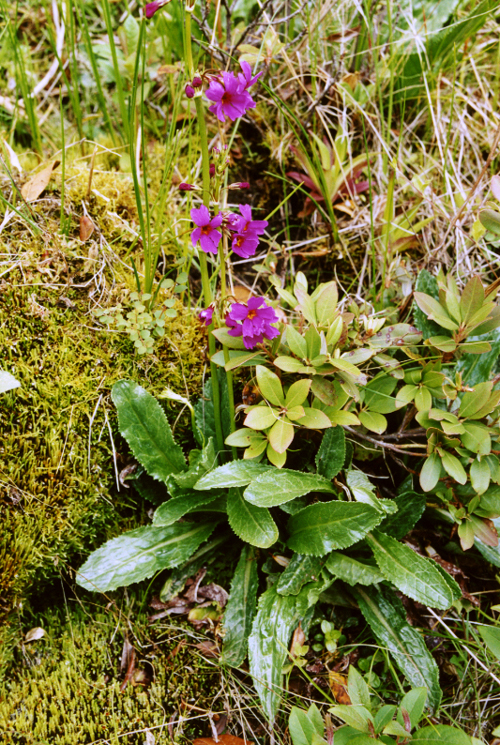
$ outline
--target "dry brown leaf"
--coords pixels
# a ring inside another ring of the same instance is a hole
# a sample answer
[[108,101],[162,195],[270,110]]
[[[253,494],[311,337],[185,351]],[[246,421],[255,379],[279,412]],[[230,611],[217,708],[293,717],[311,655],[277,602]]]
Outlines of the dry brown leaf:
[[238,285],[234,287],[233,296],[237,302],[246,302],[252,294],[252,292],[246,288]]
[[95,230],[95,226],[91,218],[84,214],[80,219],[80,232],[79,236],[81,241],[84,242],[88,240],[91,236]]
[[207,657],[216,658],[220,657],[220,651],[217,645],[213,641],[207,640],[194,645],[197,648]]
[[342,705],[350,705],[352,703],[347,690],[347,678],[341,674],[331,671],[329,673],[329,684],[334,697],[337,702]]
[[290,650],[290,657],[294,658],[301,655],[301,648],[305,645],[306,641],[306,636],[301,626],[301,621],[298,626],[294,631],[291,643]]
[[56,160],[50,163],[25,183],[21,189],[21,193],[24,199],[28,202],[32,202],[39,198],[47,186],[51,178],[53,172],[60,162]]
[[161,66],[160,66],[158,70],[157,71],[157,75],[167,74],[171,74],[175,73],[179,71],[179,67],[176,65],[166,64]]
[[31,629],[26,633],[24,641],[29,642],[39,640],[45,636],[45,632],[43,628],[39,627],[36,627]]
[[[254,745],[253,741],[249,741],[230,734],[219,735],[219,742],[223,745]],[[204,737],[202,738],[197,738],[193,741],[192,745],[218,745],[212,737]]]

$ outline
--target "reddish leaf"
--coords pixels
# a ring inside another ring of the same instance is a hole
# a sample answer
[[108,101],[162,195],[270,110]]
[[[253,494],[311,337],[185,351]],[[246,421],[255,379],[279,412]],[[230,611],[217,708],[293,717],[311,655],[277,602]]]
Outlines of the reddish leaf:
[[[254,743],[245,739],[240,738],[233,735],[228,734],[224,734],[219,736],[218,742],[224,745],[254,745]],[[193,741],[192,745],[217,745],[214,739],[210,737],[204,737],[202,738],[197,738]]]
[[88,240],[91,236],[95,229],[95,226],[91,218],[84,214],[80,219],[80,232],[79,236],[81,241],[84,242]]

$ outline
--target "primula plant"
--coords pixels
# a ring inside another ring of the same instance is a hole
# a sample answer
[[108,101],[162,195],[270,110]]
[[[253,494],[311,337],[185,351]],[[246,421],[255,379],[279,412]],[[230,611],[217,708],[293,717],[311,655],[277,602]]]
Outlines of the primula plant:
[[[424,708],[434,712],[442,699],[437,666],[420,633],[408,623],[399,594],[436,609],[461,608],[462,589],[440,564],[406,544],[404,539],[428,509],[447,531],[457,531],[464,550],[475,546],[500,567],[495,519],[500,516],[500,396],[493,378],[499,350],[500,311],[477,277],[460,287],[449,277],[421,272],[413,306],[402,319],[392,306],[377,312],[368,304],[341,297],[333,280],[311,288],[300,271],[291,287],[275,282],[266,296],[254,296],[241,304],[228,294],[226,279],[233,253],[246,258],[254,255],[269,224],[243,203],[230,210],[227,203],[228,152],[208,150],[207,119],[225,136],[229,126],[256,106],[249,89],[259,84],[260,74],[243,61],[238,71],[195,70],[191,50],[191,6],[185,7],[186,94],[196,105],[202,166],[201,203],[191,209],[191,244],[201,272],[202,291],[200,320],[206,328],[211,376],[199,401],[191,401],[166,390],[162,398],[180,401],[190,409],[195,447],[186,454],[174,439],[162,406],[140,385],[123,379],[112,390],[120,430],[140,466],[134,484],[156,505],[152,523],[114,538],[92,554],[79,571],[78,580],[84,588],[104,592],[183,566],[196,553],[224,540],[240,551],[223,620],[223,662],[238,667],[248,655],[250,672],[269,723],[276,718],[291,635],[299,623],[307,634],[319,599],[325,592],[345,594],[359,607],[379,644],[387,649],[410,685],[419,690],[408,693],[399,710],[374,711],[367,694],[355,681],[350,714],[338,706],[332,713],[372,740],[405,742],[417,726]],[[374,484],[359,466],[384,452],[406,476],[394,493]],[[235,407],[233,371],[257,388],[253,402]],[[259,571],[268,553],[283,558],[264,583]],[[196,184],[184,184],[182,190],[200,193]],[[168,578],[161,597],[167,598],[171,587]],[[148,5],[150,16],[162,3]],[[238,193],[242,184],[229,184]]]

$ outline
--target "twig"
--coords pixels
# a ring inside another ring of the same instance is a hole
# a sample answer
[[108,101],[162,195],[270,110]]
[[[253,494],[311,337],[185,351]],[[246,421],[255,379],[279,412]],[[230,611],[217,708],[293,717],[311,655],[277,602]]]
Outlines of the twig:
[[376,446],[383,449],[387,449],[401,454],[413,456],[418,457],[423,457],[424,453],[418,453],[412,452],[388,443],[383,442],[363,433],[357,431],[350,427],[347,426],[343,428],[353,435],[362,439],[370,442]]

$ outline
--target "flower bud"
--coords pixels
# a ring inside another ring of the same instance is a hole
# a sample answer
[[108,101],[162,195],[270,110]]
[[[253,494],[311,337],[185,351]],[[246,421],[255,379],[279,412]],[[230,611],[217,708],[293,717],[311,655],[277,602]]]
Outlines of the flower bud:
[[198,88],[202,86],[202,79],[198,76],[196,76],[193,78],[192,85],[194,88]]
[[191,191],[196,189],[198,188],[194,185],[188,183],[182,182],[181,184],[180,182],[179,187],[178,187],[180,191]]
[[194,88],[190,85],[188,83],[185,88],[185,95],[190,99],[194,97],[195,93],[195,92]]
[[228,184],[228,189],[246,189],[250,187],[250,184],[247,182],[235,182],[229,185]]
[[215,165],[213,164],[211,164],[209,170],[210,177],[213,177],[215,174]]

